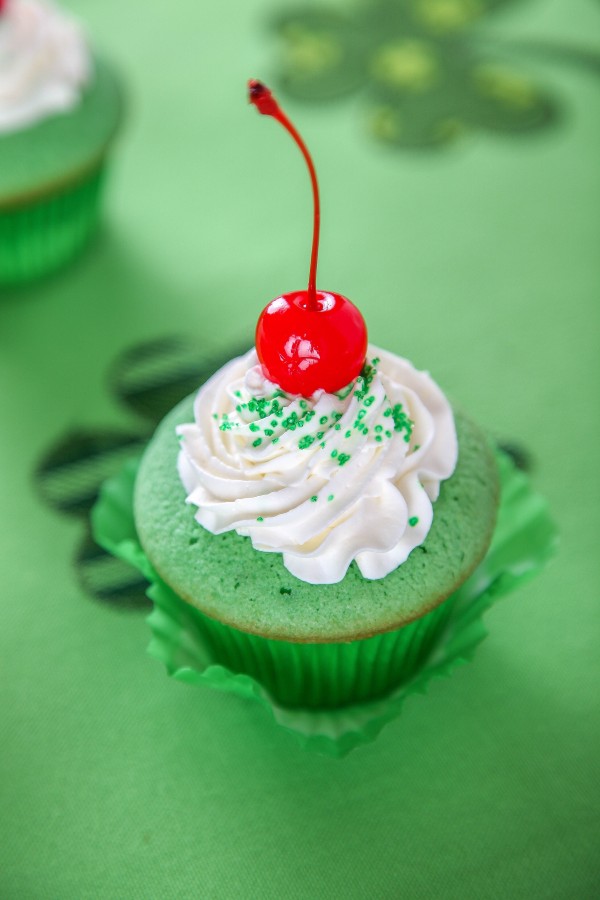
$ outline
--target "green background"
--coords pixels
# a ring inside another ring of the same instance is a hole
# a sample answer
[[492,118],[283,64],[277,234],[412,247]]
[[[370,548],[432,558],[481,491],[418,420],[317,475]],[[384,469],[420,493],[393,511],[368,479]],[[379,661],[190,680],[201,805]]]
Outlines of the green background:
[[[347,294],[362,308],[373,340],[429,369],[439,383],[494,435],[523,444],[534,458],[533,483],[548,499],[561,533],[560,554],[542,576],[498,605],[486,616],[490,634],[472,663],[409,703],[376,742],[339,761],[306,754],[257,707],[229,696],[175,684],[144,651],[149,635],[141,614],[94,603],[77,585],[71,559],[82,527],[47,508],[37,496],[32,475],[43,453],[71,427],[131,424],[106,390],[105,375],[116,355],[135,342],[173,333],[185,333],[205,348],[223,351],[251,335],[258,312],[270,298],[305,283],[310,241],[310,193],[297,151],[281,130],[246,107],[243,83],[250,75],[269,79],[277,69],[277,47],[264,22],[285,0],[158,4],[85,1],[75,5],[98,43],[120,65],[129,85],[129,118],[113,171],[105,230],[72,269],[27,289],[3,293],[0,307],[0,534],[2,584],[0,630],[0,896],[4,898],[465,898],[585,898],[597,895],[599,818],[598,613],[599,564],[598,391],[599,83],[583,70],[546,63],[528,67],[563,98],[564,118],[556,129],[522,138],[475,134],[438,153],[398,153],[376,144],[362,126],[364,109],[358,98],[323,108],[288,104],[315,156],[322,186],[323,228],[319,285]],[[598,45],[600,8],[590,0],[533,1],[513,6],[496,24],[503,33]]]

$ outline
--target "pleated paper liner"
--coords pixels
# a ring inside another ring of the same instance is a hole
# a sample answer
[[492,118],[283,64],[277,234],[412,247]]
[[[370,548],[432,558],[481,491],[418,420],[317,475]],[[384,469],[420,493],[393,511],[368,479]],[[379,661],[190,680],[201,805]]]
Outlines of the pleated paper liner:
[[455,666],[469,660],[486,633],[481,615],[499,598],[539,571],[553,552],[556,534],[543,499],[532,490],[528,478],[516,469],[506,455],[498,453],[502,490],[497,526],[489,552],[470,578],[439,607],[403,628],[367,639],[349,643],[305,644],[272,640],[245,633],[209,618],[179,598],[155,573],[137,538],[133,516],[132,499],[138,461],[131,461],[118,476],[106,482],[92,515],[96,540],[106,549],[135,566],[151,583],[148,593],[155,605],[149,619],[153,635],[148,652],[164,663],[171,677],[191,683],[203,683],[259,701],[278,724],[292,732],[306,749],[340,757],[358,745],[374,739],[385,724],[398,715],[407,696],[424,691],[432,677],[448,675]]
[[15,285],[35,279],[59,269],[73,258],[82,250],[97,226],[106,166],[103,162],[74,184],[38,200],[17,207],[0,210],[0,284]]

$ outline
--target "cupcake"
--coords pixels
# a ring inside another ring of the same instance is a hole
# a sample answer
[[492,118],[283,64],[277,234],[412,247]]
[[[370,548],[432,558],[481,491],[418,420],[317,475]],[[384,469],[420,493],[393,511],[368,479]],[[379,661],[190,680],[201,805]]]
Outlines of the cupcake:
[[486,437],[464,414],[452,414],[449,404],[431,378],[401,358],[371,347],[365,368],[345,392],[315,391],[309,399],[283,392],[265,379],[255,350],[220,369],[198,393],[178,406],[162,423],[142,458],[135,484],[134,513],[140,544],[158,577],[191,609],[216,661],[259,680],[281,705],[321,709],[371,700],[386,693],[411,671],[445,619],[434,612],[469,576],[488,549],[494,526],[499,495],[497,466]]
[[83,247],[96,226],[109,152],[122,116],[122,96],[118,79],[106,62],[91,53],[80,27],[48,0],[0,0],[0,284],[20,283],[61,267]]
[[451,404],[431,376],[401,357],[368,344],[366,326],[356,306],[337,293],[316,290],[319,211],[318,184],[306,146],[267,88],[251,81],[250,97],[261,113],[274,117],[294,136],[308,164],[314,195],[314,236],[308,290],[282,295],[267,305],[258,322],[255,348],[225,365],[162,421],[141,459],[107,484],[93,515],[96,537],[106,548],[137,566],[151,580],[153,652],[178,679],[208,683],[261,701],[278,722],[298,734],[306,746],[339,755],[371,737],[398,711],[404,697],[470,654],[484,634],[480,616],[492,599],[538,568],[551,546],[552,531],[542,506],[473,420]]

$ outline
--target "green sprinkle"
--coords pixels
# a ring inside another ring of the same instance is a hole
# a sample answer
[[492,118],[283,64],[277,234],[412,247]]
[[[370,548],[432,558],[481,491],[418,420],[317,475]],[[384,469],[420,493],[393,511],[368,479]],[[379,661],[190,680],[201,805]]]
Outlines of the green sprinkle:
[[316,436],[318,440],[321,440],[323,438],[324,434],[323,430],[319,432],[317,432]]
[[264,433],[266,436],[270,436],[273,434],[273,430],[271,429],[264,429]]
[[334,499],[334,495],[332,494],[330,494],[327,499],[328,501],[332,501]]
[[336,449],[335,449],[331,451],[331,456],[332,458],[336,458],[338,454],[338,450]]
[[215,413],[214,412],[212,416],[214,420],[218,419],[218,415]]
[[306,400],[302,399],[299,402],[300,408],[303,409],[307,409],[308,404],[307,404]]
[[364,405],[368,407],[370,407],[373,403],[375,399],[375,397],[371,395],[364,400]]
[[298,443],[298,448],[302,450],[308,448],[313,443],[315,439],[312,435],[305,435]]
[[254,440],[252,446],[254,447],[258,447],[262,442],[262,438],[256,438],[258,439]]
[[342,413],[335,411],[332,414],[332,418],[333,418],[337,421],[342,418]]
[[254,423],[250,423],[249,428],[251,432],[256,432],[260,430],[258,425],[257,425]]
[[261,516],[260,516],[255,520],[258,522],[263,522],[264,520],[265,519]]
[[378,435],[375,436],[375,440],[378,442],[382,442],[382,436],[378,434]]
[[337,422],[334,426],[334,430],[341,430],[341,425],[338,423]]
[[349,430],[345,432],[345,438],[350,438],[351,436],[351,430]]
[[376,425],[374,430],[376,431],[374,432],[381,433],[383,430],[383,426],[379,425]]
[[354,388],[355,382],[351,382],[346,388],[338,392],[335,392],[335,394],[338,398],[342,400],[346,398],[352,390]]
[[413,452],[417,452],[420,448],[421,445],[417,444],[416,444],[413,449]]
[[338,465],[343,466],[346,462],[350,460],[351,456],[349,454],[341,453],[338,458]]
[[321,442],[320,445],[321,448],[324,448],[325,446],[325,442]]
[[237,389],[234,393],[235,396],[239,398],[241,398],[242,395],[240,391],[238,390]]
[[278,442],[279,441],[279,437],[274,437],[272,443],[274,444]]
[[408,522],[411,527],[414,527],[418,522],[419,521],[418,517],[414,516],[410,518],[409,518]]
[[321,416],[319,420],[320,424],[326,424],[328,420],[328,417],[326,416]]
[[310,497],[311,502],[316,502],[318,498],[317,495],[314,495]]
[[358,416],[357,417],[359,420],[363,418],[366,414],[366,410],[363,409],[358,412]]
[[373,366],[377,366],[380,362],[380,358],[379,357],[375,357],[372,361]]
[[277,428],[278,423],[276,419],[272,419],[270,423],[271,427],[275,428],[276,426]]

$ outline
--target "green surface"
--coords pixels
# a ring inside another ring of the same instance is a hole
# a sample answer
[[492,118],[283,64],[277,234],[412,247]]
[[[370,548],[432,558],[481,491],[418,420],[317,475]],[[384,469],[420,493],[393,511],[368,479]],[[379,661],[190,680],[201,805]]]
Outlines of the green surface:
[[185,503],[185,493],[177,471],[178,442],[175,429],[178,424],[194,421],[192,396],[166,417],[143,459],[136,487],[136,524],[142,545],[156,570],[175,592],[210,616],[239,629],[278,640],[320,642],[354,640],[397,628],[435,607],[460,585],[483,557],[491,539],[495,521],[498,496],[497,466],[484,434],[461,413],[456,418],[460,457],[453,477],[441,485],[440,495],[434,506],[434,522],[423,546],[414,550],[406,562],[385,578],[368,581],[353,564],[341,583],[313,586],[294,577],[286,570],[280,553],[256,553],[249,539],[230,532],[215,536],[194,522],[195,509]]
[[81,103],[66,113],[47,117],[29,127],[0,136],[0,210],[4,207],[10,208],[62,188],[88,174],[90,168],[97,168],[114,136],[121,119],[123,99],[119,82],[111,67],[100,59],[96,59],[93,78],[82,95]]
[[[110,189],[110,213],[105,231],[71,270],[26,291],[4,292],[0,306],[0,535],[2,574],[0,800],[0,896],[8,898],[287,898],[589,898],[598,893],[599,594],[598,371],[599,88],[584,69],[533,55],[526,66],[561,98],[564,113],[556,128],[515,139],[477,133],[436,154],[383,149],[360,128],[364,111],[356,98],[324,108],[288,103],[316,157],[323,193],[323,237],[320,284],[341,291],[362,307],[373,340],[436,372],[436,379],[484,427],[525,447],[533,458],[533,483],[548,499],[563,537],[559,556],[543,575],[492,609],[485,620],[490,632],[474,663],[406,704],[402,718],[342,762],[307,755],[250,703],[172,682],[145,653],[147,627],[140,613],[92,601],[78,585],[72,560],[83,529],[42,504],[31,477],[38,461],[68,428],[103,426],[130,429],[139,425],[107,392],[106,376],[117,354],[136,342],[179,331],[216,351],[249,339],[260,307],[283,291],[303,286],[308,268],[310,196],[297,151],[276,127],[247,108],[241,87],[248,76],[270,77],[277,69],[275,43],[263,23],[285,0],[158,6],[82,0],[76,9],[128,78],[132,113]],[[600,9],[592,0],[554,0],[507,6],[494,25],[502,35],[589,47],[599,43]]]

